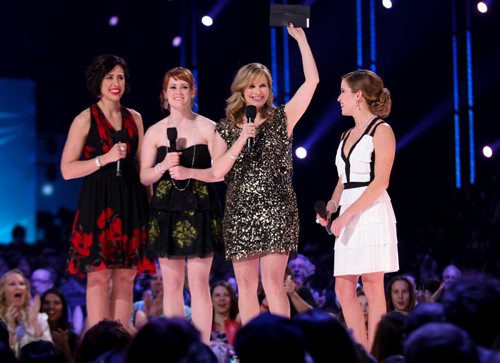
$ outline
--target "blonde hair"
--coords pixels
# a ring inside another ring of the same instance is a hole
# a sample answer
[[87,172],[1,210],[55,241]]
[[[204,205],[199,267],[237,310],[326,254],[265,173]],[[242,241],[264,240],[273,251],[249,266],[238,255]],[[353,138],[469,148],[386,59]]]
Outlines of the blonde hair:
[[385,88],[382,79],[375,73],[369,70],[362,69],[348,73],[341,77],[346,82],[353,92],[361,91],[369,109],[372,113],[380,117],[384,118],[390,115],[392,103],[389,90]]
[[0,279],[0,319],[6,320],[5,319],[7,308],[8,308],[5,293],[5,288],[8,276],[14,274],[14,273],[20,275],[23,279],[25,283],[26,287],[26,296],[25,300],[22,305],[22,308],[25,313],[28,310],[31,298],[30,285],[29,281],[19,269],[13,269],[6,272]]
[[245,89],[257,78],[264,76],[268,84],[270,93],[262,112],[262,116],[269,119],[274,109],[274,96],[272,92],[272,78],[269,69],[265,66],[259,63],[250,63],[240,68],[237,73],[231,85],[231,96],[226,101],[226,117],[234,127],[243,117],[245,110],[246,102],[243,94]]

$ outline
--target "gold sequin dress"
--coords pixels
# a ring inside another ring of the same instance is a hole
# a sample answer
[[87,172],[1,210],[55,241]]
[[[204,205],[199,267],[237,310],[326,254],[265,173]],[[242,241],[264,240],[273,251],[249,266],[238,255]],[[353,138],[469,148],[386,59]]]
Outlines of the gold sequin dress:
[[[271,253],[282,253],[286,254],[297,249],[299,230],[299,224],[296,197],[292,184],[292,138],[288,138],[287,131],[287,122],[283,104],[273,112],[272,118],[259,126],[250,154],[244,147],[233,167],[225,176],[225,181],[227,185],[226,204],[223,222],[223,233],[226,251],[226,258],[238,260],[249,257],[260,256]],[[233,127],[227,119],[223,119],[218,123],[216,130],[230,148],[240,135],[240,128]]]

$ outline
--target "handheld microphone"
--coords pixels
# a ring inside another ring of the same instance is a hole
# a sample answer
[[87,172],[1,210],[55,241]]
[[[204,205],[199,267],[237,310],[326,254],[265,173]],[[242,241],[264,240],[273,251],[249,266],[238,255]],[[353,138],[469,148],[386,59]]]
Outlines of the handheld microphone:
[[[316,212],[319,216],[323,218],[327,218],[327,214],[326,205],[323,200],[318,200],[314,202],[314,208]],[[330,220],[326,226],[325,225],[326,232],[330,235],[332,235],[332,233],[330,229],[332,221]]]
[[[113,143],[125,143],[127,140],[127,133],[126,131],[122,129],[123,130],[119,130],[114,133],[112,139],[113,139]],[[116,176],[121,176],[122,174],[120,162],[121,159],[119,159],[118,161],[117,159]]]
[[[253,123],[255,119],[257,112],[256,106],[252,105],[248,105],[246,108],[245,113],[247,119],[247,123]],[[254,139],[255,138],[251,137],[247,139],[247,149],[250,153],[252,148]]]
[[167,138],[169,141],[170,146],[168,148],[168,152],[173,152],[177,151],[176,144],[177,137],[178,135],[176,127],[168,127],[166,132],[167,134]]

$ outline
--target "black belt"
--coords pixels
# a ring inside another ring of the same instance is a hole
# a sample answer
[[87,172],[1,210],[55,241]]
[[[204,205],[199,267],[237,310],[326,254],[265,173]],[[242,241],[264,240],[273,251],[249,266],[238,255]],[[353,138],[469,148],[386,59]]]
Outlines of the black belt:
[[343,183],[344,189],[350,189],[362,187],[368,186],[371,182],[346,182],[348,183]]

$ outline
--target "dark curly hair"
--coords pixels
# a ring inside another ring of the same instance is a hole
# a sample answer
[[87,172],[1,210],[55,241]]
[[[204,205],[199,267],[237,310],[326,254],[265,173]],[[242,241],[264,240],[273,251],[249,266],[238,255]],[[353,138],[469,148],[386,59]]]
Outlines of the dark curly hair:
[[122,67],[124,72],[125,80],[125,94],[130,90],[129,85],[129,74],[128,67],[126,61],[122,58],[118,56],[114,55],[100,55],[95,58],[88,67],[86,73],[87,87],[90,93],[97,97],[101,96],[101,85],[104,78],[114,67],[118,65]]

